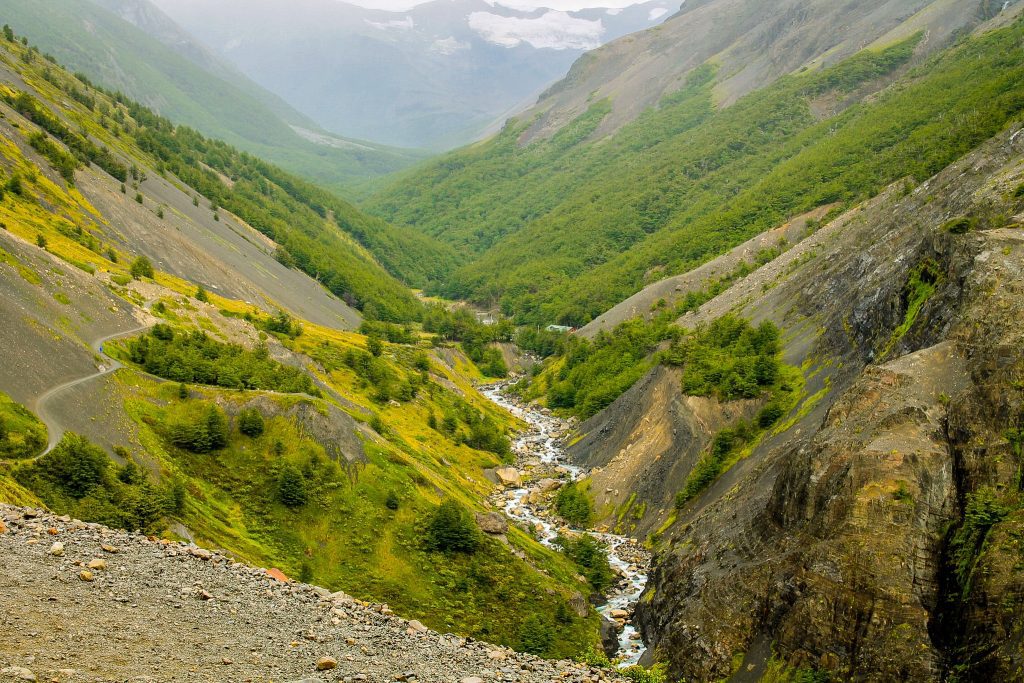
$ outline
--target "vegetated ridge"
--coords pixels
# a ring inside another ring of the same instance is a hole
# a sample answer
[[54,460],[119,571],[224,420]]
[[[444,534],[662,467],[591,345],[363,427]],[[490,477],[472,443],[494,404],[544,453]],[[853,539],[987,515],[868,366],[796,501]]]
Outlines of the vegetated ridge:
[[[1022,415],[1019,293],[1024,274],[1024,135],[1018,122],[925,182],[899,181],[877,196],[787,242],[775,231],[780,249],[705,295],[681,285],[670,288],[658,314],[572,341],[520,390],[583,417],[569,454],[593,469],[587,485],[599,521],[620,533],[645,534],[655,550],[651,577],[637,611],[651,661],[668,661],[671,674],[695,680],[832,680],[853,676],[867,680],[1017,680],[1023,647],[1015,625],[1022,616],[1020,429]],[[763,361],[754,332],[775,327],[780,331],[776,370]],[[605,348],[630,348],[610,370]],[[736,266],[728,254],[708,265],[723,273]],[[608,394],[599,393],[616,376],[626,378]]]

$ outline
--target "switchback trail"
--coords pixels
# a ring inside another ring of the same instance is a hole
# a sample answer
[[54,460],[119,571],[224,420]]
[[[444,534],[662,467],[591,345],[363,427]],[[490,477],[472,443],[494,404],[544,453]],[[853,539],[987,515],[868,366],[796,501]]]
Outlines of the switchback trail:
[[[34,402],[34,411],[41,421],[46,425],[48,432],[48,441],[46,449],[32,460],[37,460],[51,451],[56,445],[66,430],[59,416],[50,409],[49,405],[55,397],[74,387],[111,373],[123,367],[123,364],[105,353],[102,346],[107,342],[119,338],[129,336],[148,329],[152,326],[147,324],[101,337],[91,342],[90,346],[94,353],[103,357],[105,362],[97,372],[60,384],[48,390],[37,398]],[[148,309],[149,301],[143,306]]]

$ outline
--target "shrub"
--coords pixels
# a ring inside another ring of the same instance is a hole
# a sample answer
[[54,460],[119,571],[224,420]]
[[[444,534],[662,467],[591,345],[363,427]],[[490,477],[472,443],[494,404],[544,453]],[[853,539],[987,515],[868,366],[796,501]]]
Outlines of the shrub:
[[257,326],[269,332],[285,335],[294,339],[302,334],[302,328],[300,324],[294,321],[288,313],[280,309],[274,316],[256,322]]
[[485,376],[503,378],[508,376],[508,369],[503,356],[499,348],[493,347],[489,347],[482,352],[479,367],[481,371]]
[[378,357],[382,354],[383,346],[382,340],[375,336],[371,336],[367,338],[367,349],[372,356]]
[[964,234],[970,231],[973,226],[973,221],[966,217],[959,217],[950,220],[943,224],[942,229],[953,234]]
[[1004,519],[1010,513],[1010,508],[1003,503],[994,489],[986,487],[969,494],[962,524],[953,535],[950,546],[956,577],[961,588],[965,593],[969,590],[971,577],[978,558],[983,551],[990,530]]
[[668,679],[665,664],[657,664],[648,669],[639,665],[635,665],[619,670],[620,675],[634,683],[667,683]]
[[149,334],[127,341],[128,359],[150,373],[175,382],[204,384],[239,389],[268,389],[288,393],[305,393],[316,396],[321,395],[311,377],[301,369],[284,365],[270,358],[264,345],[250,351],[237,344],[227,344],[214,340],[201,331],[177,332],[168,325],[161,323],[154,326]]
[[240,411],[238,418],[239,431],[244,435],[255,438],[261,435],[264,431],[265,425],[263,416],[256,408],[248,408]]
[[754,398],[777,381],[780,370],[778,356],[780,349],[778,328],[767,320],[754,329],[746,320],[728,314],[674,343],[666,356],[666,362],[683,367],[682,388],[686,394],[703,396],[716,395],[723,400]]
[[509,439],[489,416],[485,416],[481,419],[476,419],[470,425],[470,434],[465,440],[466,444],[475,449],[488,451],[503,457],[508,456],[511,452],[511,443]]
[[35,465],[44,478],[57,485],[74,498],[82,498],[94,487],[98,486],[103,482],[109,463],[109,458],[103,450],[83,437],[71,432],[66,432],[53,450],[38,460]]
[[588,526],[593,514],[593,505],[586,491],[585,487],[576,482],[572,482],[560,488],[555,500],[555,505],[558,515],[568,523],[574,526],[582,528]]
[[145,255],[139,255],[132,263],[130,267],[130,273],[133,279],[138,279],[143,277],[154,278],[154,269],[150,260]]
[[607,551],[595,538],[588,534],[581,534],[575,537],[558,536],[555,542],[570,559],[579,567],[580,571],[586,578],[595,592],[601,593],[613,583],[615,575],[609,563]]
[[480,544],[479,533],[473,520],[468,511],[453,499],[446,499],[430,514],[426,527],[426,544],[429,549],[447,552],[457,552],[472,553],[476,551]]
[[385,503],[386,508],[393,511],[398,509],[400,505],[400,501],[398,495],[393,491],[389,491],[386,498]]
[[520,649],[525,652],[537,655],[542,655],[546,653],[554,641],[554,633],[552,625],[536,614],[529,614],[520,626]]
[[169,419],[165,427],[166,436],[173,445],[195,453],[204,453],[224,447],[228,441],[228,427],[226,417],[221,409],[214,404],[206,404],[205,408],[200,410],[192,409]]
[[757,419],[757,423],[760,428],[765,429],[775,424],[784,414],[784,408],[778,404],[774,403],[770,403],[760,410]]

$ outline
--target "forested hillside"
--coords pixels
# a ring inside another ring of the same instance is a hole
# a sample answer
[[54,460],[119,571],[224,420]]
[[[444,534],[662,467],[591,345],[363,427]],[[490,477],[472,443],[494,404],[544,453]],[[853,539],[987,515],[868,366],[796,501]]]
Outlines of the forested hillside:
[[402,175],[369,201],[366,208],[396,223],[410,226],[458,248],[463,262],[436,291],[486,305],[495,304],[524,322],[583,324],[653,280],[686,270],[795,215],[826,204],[848,205],[873,195],[892,181],[905,178],[909,189],[996,132],[1024,108],[1024,53],[1021,46],[1024,25],[1019,21],[1008,28],[963,38],[955,46],[914,66],[908,65],[924,38],[917,33],[881,49],[866,50],[830,68],[787,76],[725,108],[715,107],[713,62],[693,70],[682,87],[610,138],[591,137],[611,108],[606,100],[592,102],[588,111],[549,139],[519,144],[527,123],[510,122],[494,140],[449,154],[425,167]]
[[68,174],[80,164],[94,162],[134,189],[147,180],[133,159],[153,165],[160,177],[188,188],[197,209],[202,205],[217,220],[220,208],[231,213],[276,242],[278,261],[306,272],[351,305],[362,310],[369,306],[371,317],[405,321],[419,317],[419,306],[408,289],[394,278],[403,277],[412,283],[424,282],[448,259],[446,248],[407,229],[395,229],[378,219],[370,218],[336,196],[251,155],[173,123],[118,93],[103,90],[81,75],[71,76],[35,49],[9,42],[18,55],[20,76],[35,87],[35,93],[9,91],[6,100],[46,132],[33,144]]
[[398,170],[421,158],[419,154],[375,144],[353,141],[328,134],[307,118],[227,64],[215,57],[147,0],[0,0],[0,23],[8,23],[44,51],[54,54],[64,65],[113,90],[117,90],[170,119],[227,142],[334,189],[370,177]]

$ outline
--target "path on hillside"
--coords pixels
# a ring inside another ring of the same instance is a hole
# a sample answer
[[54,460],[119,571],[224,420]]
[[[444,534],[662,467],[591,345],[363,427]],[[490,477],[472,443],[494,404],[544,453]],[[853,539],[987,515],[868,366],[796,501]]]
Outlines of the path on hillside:
[[[587,530],[571,529],[570,533],[588,533],[607,547],[609,563],[619,576],[597,611],[620,627],[618,635],[618,655],[623,666],[637,663],[645,649],[639,633],[631,622],[633,611],[646,584],[650,554],[633,539],[614,534]],[[564,423],[546,412],[523,404],[504,393],[507,383],[482,388],[483,395],[527,423],[530,428],[515,440],[513,447],[519,468],[530,466],[562,484],[582,478],[587,474],[584,470],[569,463],[561,444],[561,435],[566,431]],[[552,547],[560,532],[567,530],[542,501],[545,487],[543,478],[534,477],[527,485],[499,493],[495,498],[509,517],[532,528],[543,545]]]
[[[61,418],[48,406],[55,397],[72,388],[114,372],[125,365],[104,352],[103,346],[106,342],[136,334],[151,328],[153,324],[145,324],[126,330],[103,336],[92,341],[90,347],[94,353],[102,357],[104,361],[94,373],[54,386],[39,396],[33,403],[35,413],[48,429],[48,444],[44,451],[32,459],[37,460],[53,450],[66,430]],[[143,307],[147,311],[155,300],[144,302]]]

